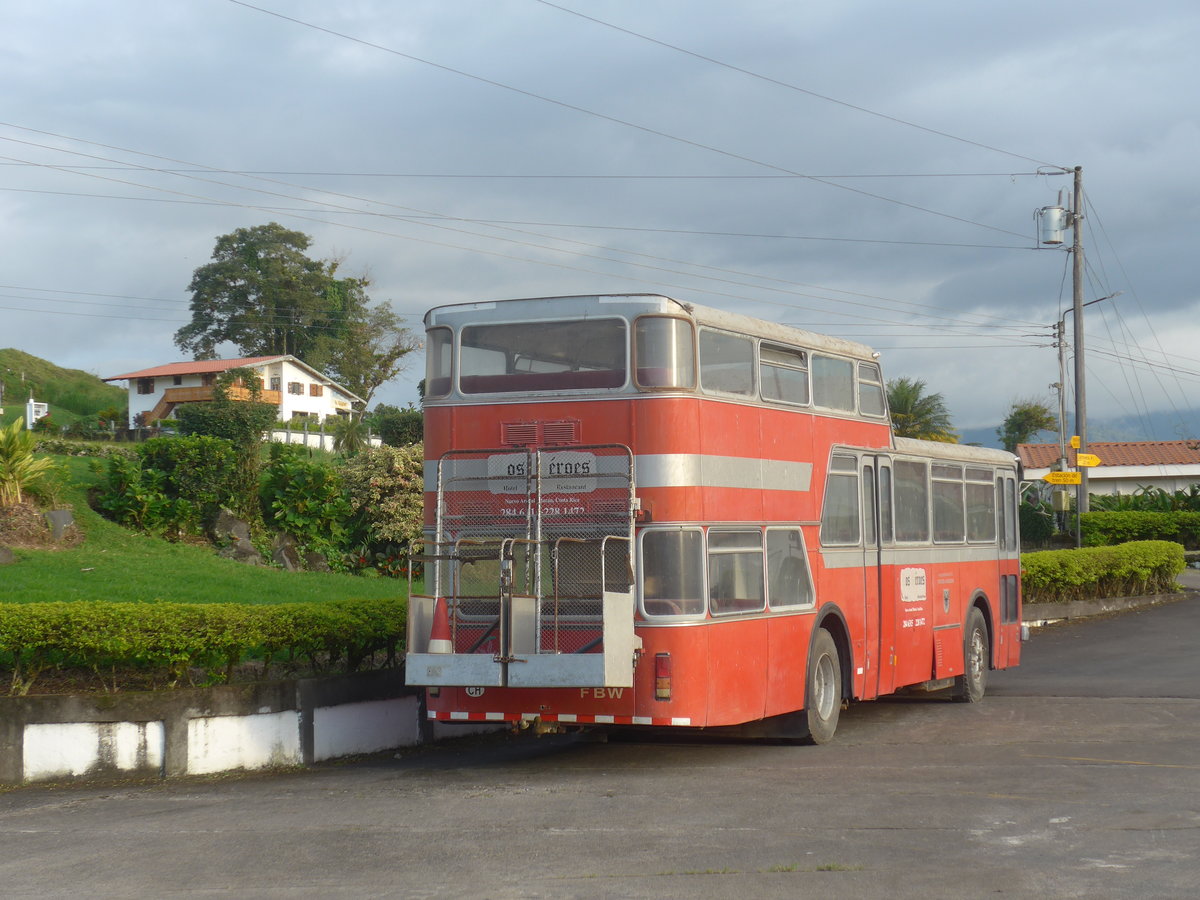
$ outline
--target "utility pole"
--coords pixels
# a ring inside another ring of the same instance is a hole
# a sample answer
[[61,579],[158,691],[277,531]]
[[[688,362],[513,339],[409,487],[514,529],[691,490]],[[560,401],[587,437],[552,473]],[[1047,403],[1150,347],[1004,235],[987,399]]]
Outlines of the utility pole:
[[[1082,240],[1083,202],[1082,179],[1082,166],[1075,166],[1074,171],[1072,214],[1073,242],[1072,246],[1073,266],[1072,274],[1074,322],[1075,429],[1079,439],[1079,445],[1076,450],[1077,457],[1087,451],[1087,432],[1086,409],[1083,298],[1084,266]],[[1076,466],[1081,474],[1081,481],[1077,487],[1076,508],[1076,546],[1081,546],[1081,517],[1089,509],[1088,478],[1088,467]]]

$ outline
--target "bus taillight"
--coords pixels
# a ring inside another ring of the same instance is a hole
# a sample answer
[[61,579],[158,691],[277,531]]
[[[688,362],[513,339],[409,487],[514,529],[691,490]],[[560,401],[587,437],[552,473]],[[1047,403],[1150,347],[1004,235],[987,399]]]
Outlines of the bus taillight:
[[671,662],[670,653],[656,653],[655,662],[655,700],[671,700]]

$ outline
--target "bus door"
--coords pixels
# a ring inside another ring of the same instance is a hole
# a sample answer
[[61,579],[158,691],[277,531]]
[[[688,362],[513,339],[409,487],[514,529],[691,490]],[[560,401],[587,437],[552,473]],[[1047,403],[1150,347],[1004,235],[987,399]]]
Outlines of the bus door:
[[1017,509],[1018,498],[1016,479],[1008,472],[996,477],[996,497],[998,513],[997,538],[999,589],[993,620],[996,624],[993,645],[994,666],[1000,668],[1019,664],[1021,621],[1020,596],[1020,554]]
[[865,672],[862,697],[869,699],[892,690],[891,654],[885,638],[884,609],[890,607],[891,580],[885,577],[884,547],[891,542],[892,520],[891,462],[886,456],[863,456],[861,472],[864,546],[863,567],[864,588],[863,597],[863,631],[865,644],[862,656]]
[[[898,458],[892,461],[894,530],[895,546],[887,574],[886,606],[883,613],[885,647],[889,652],[892,682],[888,687],[888,692],[932,679],[934,671],[934,651],[932,621],[932,556],[931,552],[929,463],[924,460]],[[914,544],[919,546],[906,547],[902,544]]]

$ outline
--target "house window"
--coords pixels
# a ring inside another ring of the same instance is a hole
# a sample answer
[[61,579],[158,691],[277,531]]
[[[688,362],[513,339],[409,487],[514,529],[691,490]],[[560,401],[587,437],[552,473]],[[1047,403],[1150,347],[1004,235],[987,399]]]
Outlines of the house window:
[[303,395],[304,392],[302,383],[298,382],[288,382],[288,393],[294,395]]
[[202,386],[212,386],[215,384],[216,376],[214,373],[205,373],[201,375]]
[[270,381],[270,390],[275,391],[281,391],[281,376],[271,376]]
[[181,386],[183,379],[181,375],[175,375],[172,382],[174,386]]
[[314,397],[319,397],[323,395],[323,386],[319,384],[309,384],[309,396]]
[[137,381],[137,392],[140,394],[153,394],[154,390],[155,378],[139,378]]

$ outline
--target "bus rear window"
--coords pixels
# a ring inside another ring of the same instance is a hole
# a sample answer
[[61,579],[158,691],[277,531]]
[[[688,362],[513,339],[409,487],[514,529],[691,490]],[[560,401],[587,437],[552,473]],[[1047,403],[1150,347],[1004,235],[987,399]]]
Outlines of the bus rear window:
[[675,389],[691,389],[695,387],[696,374],[693,330],[690,323],[682,319],[659,316],[646,316],[638,319],[635,325],[635,340],[636,380],[640,387]]
[[620,388],[626,382],[626,325],[620,319],[587,319],[581,320],[464,326],[461,333],[459,386],[463,394],[512,393]]
[[451,388],[452,334],[450,328],[436,327],[428,330],[426,337],[426,387],[425,396],[429,398],[443,397],[449,394]]

